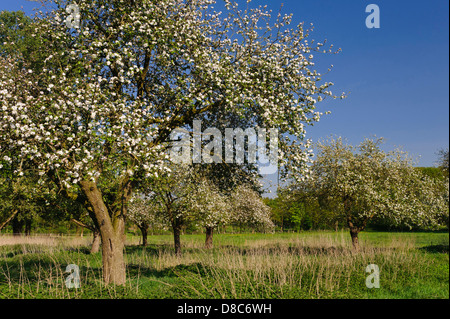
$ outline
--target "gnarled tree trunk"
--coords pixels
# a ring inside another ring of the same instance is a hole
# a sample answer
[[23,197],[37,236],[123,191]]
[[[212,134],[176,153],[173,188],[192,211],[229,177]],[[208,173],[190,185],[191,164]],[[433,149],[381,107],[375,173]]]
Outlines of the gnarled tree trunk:
[[97,187],[96,183],[89,181],[81,181],[80,185],[89,202],[93,209],[96,222],[99,226],[100,235],[102,244],[103,277],[105,284],[114,284],[121,285],[125,284],[126,278],[126,273],[124,257],[125,219],[123,212],[120,212],[111,216],[103,200],[101,191]]
[[351,208],[351,204],[352,200],[350,196],[344,196],[344,208],[347,213],[348,213],[347,218],[347,223],[350,230],[350,234],[351,236],[353,249],[358,252],[360,247],[359,244],[358,235],[360,231],[362,231],[364,227],[358,227],[357,222],[354,221],[352,215],[350,214]]
[[350,234],[352,239],[352,244],[353,248],[355,251],[359,251],[360,247],[359,243],[358,234],[365,229],[366,224],[368,220],[367,218],[362,221],[354,221],[351,215],[347,216],[347,222],[350,230]]
[[213,227],[206,227],[206,233],[205,248],[207,249],[211,249],[213,246]]
[[181,234],[182,222],[180,218],[174,218],[172,222],[173,233],[174,239],[174,247],[176,256],[180,257],[182,256],[181,245],[181,238],[180,240]]
[[356,251],[359,251],[360,248],[359,244],[358,235],[359,232],[357,228],[353,227],[354,228],[350,228],[350,234],[351,236],[353,249]]
[[101,238],[100,233],[97,229],[93,230],[93,239],[90,251],[91,254],[96,253],[99,251],[101,242]]
[[141,232],[142,238],[142,246],[147,246],[148,232],[148,225],[141,225],[143,226],[138,226]]

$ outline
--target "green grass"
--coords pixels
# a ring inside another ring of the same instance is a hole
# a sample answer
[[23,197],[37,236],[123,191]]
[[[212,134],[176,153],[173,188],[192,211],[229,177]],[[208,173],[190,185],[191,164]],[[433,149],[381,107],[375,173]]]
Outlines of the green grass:
[[[182,235],[183,257],[174,256],[171,235],[149,236],[149,246],[144,248],[137,245],[139,238],[129,236],[126,251],[128,281],[124,287],[106,286],[102,283],[101,253],[90,254],[87,246],[66,241],[35,244],[31,241],[27,243],[2,245],[3,238],[0,237],[0,298],[172,298],[285,298],[289,299],[350,298],[409,298],[449,298],[449,233],[407,233],[365,232],[360,235],[361,251],[356,253],[351,249],[349,235],[345,232],[305,232],[301,233],[265,234],[218,234],[214,236],[214,249],[208,250],[203,249],[204,235]],[[68,289],[65,285],[66,274],[65,269],[68,264],[76,264],[80,267],[81,285],[80,289]],[[380,271],[380,288],[366,288],[365,281],[368,275],[365,271],[367,264],[378,264]]]

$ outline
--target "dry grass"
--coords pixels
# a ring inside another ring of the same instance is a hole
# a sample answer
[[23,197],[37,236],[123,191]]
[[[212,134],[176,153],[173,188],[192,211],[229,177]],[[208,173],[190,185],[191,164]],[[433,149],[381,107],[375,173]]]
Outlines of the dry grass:
[[[348,238],[343,233],[342,236],[324,235],[286,239],[248,241],[242,246],[219,246],[210,252],[199,246],[199,241],[185,244],[185,252],[180,259],[169,250],[161,250],[155,255],[149,254],[133,255],[128,258],[130,264],[137,265],[143,269],[149,267],[159,271],[173,267],[186,288],[186,296],[201,298],[287,298],[303,294],[315,298],[328,297],[336,293],[342,298],[355,289],[355,280],[359,282],[358,289],[365,284],[364,278],[368,275],[365,271],[366,266],[375,262],[382,270],[386,270],[385,282],[401,277],[405,272],[418,275],[426,274],[430,265],[424,259],[420,258],[413,239],[398,238],[394,237],[383,245],[371,246],[363,246],[359,252],[355,252],[350,246]],[[192,265],[186,272],[182,265]]]
[[48,247],[66,246],[69,247],[77,247],[89,245],[92,239],[88,237],[72,236],[68,236],[66,235],[62,236],[51,234],[44,234],[25,236],[16,236],[9,234],[0,234],[0,246],[17,245],[40,245]]
[[[149,237],[150,246],[144,249],[138,246],[139,238],[129,238],[126,256],[129,280],[125,288],[127,297],[147,297],[149,287],[145,289],[145,283],[151,283],[153,298],[307,298],[366,298],[369,290],[365,287],[366,265],[374,263],[380,267],[383,288],[395,295],[407,285],[420,291],[420,284],[415,288],[416,282],[427,282],[433,274],[441,275],[436,269],[443,266],[448,268],[448,254],[438,263],[418,249],[413,237],[390,236],[381,242],[363,242],[360,252],[353,251],[347,233],[321,233],[312,235],[284,237],[270,236],[252,238],[243,236],[238,245],[226,236],[217,238],[214,250],[204,250],[202,237],[183,237],[183,256],[178,258],[173,252],[170,237]],[[0,264],[0,297],[34,298],[43,296],[53,298],[114,298],[123,297],[124,290],[113,286],[105,287],[102,282],[101,263],[101,254],[86,254],[91,238],[46,236],[16,237],[2,235],[0,239],[0,261],[4,258],[10,262]],[[64,284],[67,275],[64,271],[68,264],[80,265],[83,290],[77,291],[67,289]],[[161,289],[170,292],[169,296],[162,294]],[[442,284],[448,289],[448,280]]]

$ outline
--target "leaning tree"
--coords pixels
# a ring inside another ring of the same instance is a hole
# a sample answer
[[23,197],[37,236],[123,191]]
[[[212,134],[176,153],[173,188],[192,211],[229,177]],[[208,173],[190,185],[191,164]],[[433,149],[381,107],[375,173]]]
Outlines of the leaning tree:
[[[0,58],[0,152],[2,160],[9,161],[8,145],[17,145],[15,155],[29,162],[21,168],[32,167],[65,188],[79,186],[89,202],[100,230],[102,245],[103,275],[105,283],[124,284],[126,279],[124,255],[124,235],[127,204],[141,180],[165,171],[164,151],[173,129],[189,125],[201,114],[212,114],[218,110],[236,113],[261,127],[278,128],[280,133],[278,159],[288,172],[301,173],[310,159],[305,127],[318,121],[323,113],[316,111],[317,103],[332,93],[328,90],[332,83],[321,82],[321,75],[314,70],[313,53],[324,51],[324,44],[307,41],[308,33],[301,24],[291,28],[292,15],[279,15],[273,20],[269,11],[262,7],[240,10],[236,4],[226,0],[224,13],[214,12],[214,0],[140,0],[130,1],[108,0],[78,1],[77,10],[69,15],[66,9],[70,3],[62,0],[46,1],[52,9],[40,13],[34,20],[28,35],[41,39],[45,45],[41,51],[45,56],[40,72],[33,72],[25,56]],[[118,184],[110,205],[105,204],[103,180],[113,174]]]

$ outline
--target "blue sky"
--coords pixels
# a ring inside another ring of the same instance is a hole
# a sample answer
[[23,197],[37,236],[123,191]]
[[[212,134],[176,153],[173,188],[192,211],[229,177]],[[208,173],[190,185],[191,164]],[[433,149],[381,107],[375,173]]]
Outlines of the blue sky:
[[[340,54],[320,57],[317,62],[318,69],[323,70],[333,63],[334,69],[323,78],[334,83],[334,93],[350,92],[346,100],[323,101],[324,110],[331,110],[331,114],[323,117],[320,122],[307,131],[314,141],[332,135],[344,136],[353,144],[358,144],[363,138],[375,135],[386,139],[385,149],[391,149],[400,146],[418,161],[418,166],[434,166],[437,159],[436,151],[441,148],[448,148],[449,142],[449,2],[444,0],[416,1],[392,0],[372,0],[368,1],[354,0],[285,0],[283,10],[294,14],[294,22],[314,23],[314,30],[310,37],[320,42],[324,39],[342,49]],[[380,7],[380,29],[368,29],[365,24],[365,19],[369,14],[365,12],[366,5],[373,3]],[[270,7],[276,11],[281,2],[270,0]],[[269,2],[260,0],[252,3],[265,3]]]
[[[432,0],[426,1],[412,0],[285,0],[281,1],[253,0],[251,6],[266,5],[276,13],[283,2],[283,13],[294,13],[294,23],[304,22],[314,24],[314,30],[309,37],[321,42],[325,39],[336,48],[341,48],[342,52],[336,55],[317,56],[317,70],[326,70],[332,63],[335,67],[323,80],[335,82],[334,93],[349,92],[348,99],[322,102],[322,110],[331,110],[331,114],[323,117],[321,121],[307,131],[310,138],[316,141],[331,135],[345,136],[350,143],[357,144],[364,138],[375,135],[386,139],[385,149],[401,146],[419,161],[418,166],[433,166],[437,160],[436,151],[441,148],[448,148],[449,140],[449,0]],[[371,3],[379,5],[381,25],[379,29],[368,29],[364,23],[369,14],[365,12],[366,6]],[[0,10],[19,10],[24,7],[25,12],[30,13],[32,7],[37,3],[23,0],[0,0]],[[245,5],[245,0],[237,1]]]

